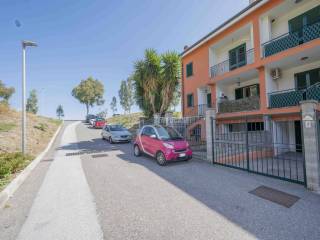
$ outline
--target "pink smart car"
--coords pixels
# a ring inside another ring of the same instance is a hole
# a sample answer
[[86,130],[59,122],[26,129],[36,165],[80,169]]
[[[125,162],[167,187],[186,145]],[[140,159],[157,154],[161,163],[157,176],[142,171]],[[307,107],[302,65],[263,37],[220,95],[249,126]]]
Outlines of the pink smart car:
[[170,127],[165,127],[157,125],[145,125],[139,132],[134,143],[134,155],[139,156],[143,153],[155,157],[159,165],[165,165],[169,161],[179,161],[188,160],[192,158],[192,152],[187,141],[183,139],[179,133],[174,129]]

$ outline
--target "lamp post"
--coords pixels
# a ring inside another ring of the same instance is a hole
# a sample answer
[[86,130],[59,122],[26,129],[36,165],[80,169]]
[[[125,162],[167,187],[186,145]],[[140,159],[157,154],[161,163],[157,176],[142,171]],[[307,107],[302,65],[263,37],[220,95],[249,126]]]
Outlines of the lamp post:
[[22,144],[22,153],[25,154],[26,152],[26,72],[25,68],[26,60],[25,62],[26,48],[29,47],[35,47],[38,45],[34,42],[28,41],[22,41]]

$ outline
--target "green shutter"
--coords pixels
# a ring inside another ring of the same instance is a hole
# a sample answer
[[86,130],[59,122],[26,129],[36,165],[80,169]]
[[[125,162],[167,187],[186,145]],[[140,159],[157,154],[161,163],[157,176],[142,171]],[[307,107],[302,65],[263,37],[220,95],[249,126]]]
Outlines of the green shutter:
[[193,107],[194,104],[193,99],[193,94],[188,94],[187,97],[187,107]]
[[229,69],[231,70],[235,69],[244,65],[246,65],[246,44],[241,44],[241,45],[236,47],[236,48],[230,50],[229,53]]
[[186,65],[186,76],[189,77],[193,75],[193,63],[190,63]]

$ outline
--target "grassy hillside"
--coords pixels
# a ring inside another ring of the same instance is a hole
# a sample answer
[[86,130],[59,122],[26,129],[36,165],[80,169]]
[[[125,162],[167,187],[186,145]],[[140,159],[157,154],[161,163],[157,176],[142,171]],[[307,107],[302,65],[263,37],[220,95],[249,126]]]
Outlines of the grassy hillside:
[[129,129],[132,133],[135,133],[136,129],[140,128],[139,127],[139,121],[140,117],[143,117],[143,113],[130,113],[132,114],[121,115],[113,117],[107,118],[107,120],[106,120],[108,124],[120,124],[124,126]]
[[[61,121],[45,117],[39,116],[32,114],[27,114],[27,148],[29,154],[35,156],[44,150],[53,135],[57,129],[61,122]],[[17,152],[21,151],[21,113],[10,109],[8,111],[0,112],[0,152]]]
[[35,156],[44,150],[61,123],[61,121],[31,114],[27,114],[27,149],[28,153],[26,156],[22,156],[21,151],[21,113],[1,106],[0,111],[0,191],[13,179],[16,174],[27,166]]

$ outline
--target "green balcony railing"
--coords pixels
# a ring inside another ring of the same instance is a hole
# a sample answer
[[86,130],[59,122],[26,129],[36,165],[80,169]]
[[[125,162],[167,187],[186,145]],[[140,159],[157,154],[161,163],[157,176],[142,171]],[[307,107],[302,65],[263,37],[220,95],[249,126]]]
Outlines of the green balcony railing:
[[263,51],[263,56],[266,57],[270,56],[288,49],[310,41],[320,37],[320,22],[316,22],[316,23],[309,25],[303,27],[300,31],[287,33],[269,41],[263,44],[262,43]]
[[279,108],[292,106],[296,106],[300,103],[299,102],[303,100],[304,91],[292,89],[289,90],[281,91],[274,92],[269,94],[269,107],[272,108]]
[[318,83],[313,85],[306,89],[299,90],[293,89],[282,91],[280,91],[269,93],[269,108],[279,108],[286,107],[295,106],[299,105],[300,101],[307,100],[313,100],[320,101],[320,83]]

